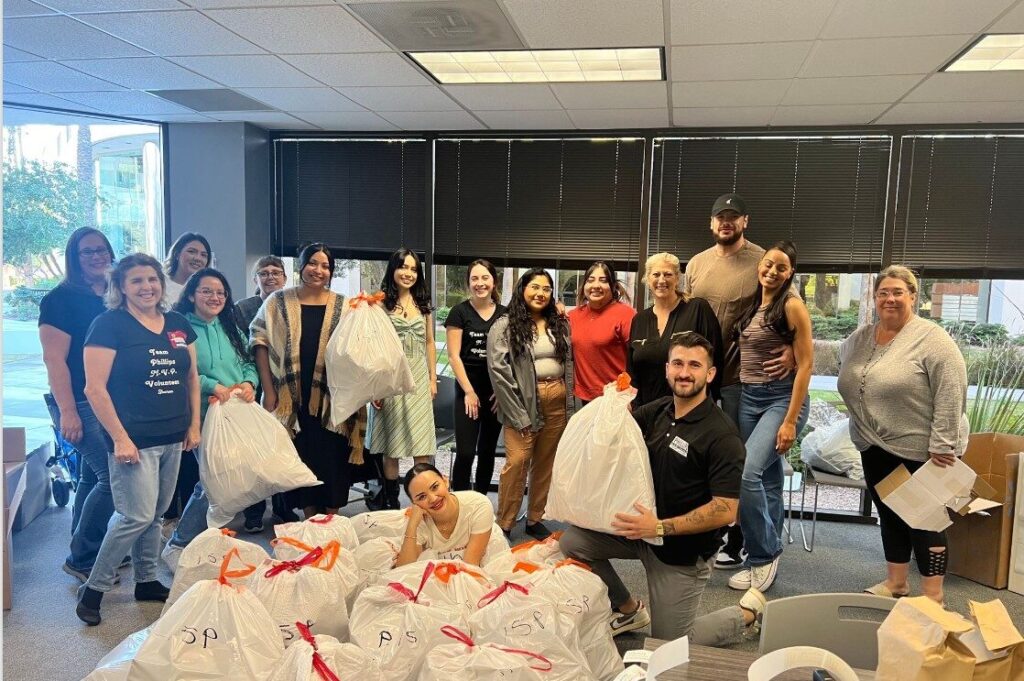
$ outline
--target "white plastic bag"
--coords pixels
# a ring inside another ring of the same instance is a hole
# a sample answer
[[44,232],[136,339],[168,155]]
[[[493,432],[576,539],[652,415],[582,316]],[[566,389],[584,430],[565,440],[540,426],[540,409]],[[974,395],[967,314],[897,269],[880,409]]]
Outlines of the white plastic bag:
[[614,679],[624,668],[622,659],[614,642],[608,620],[611,608],[606,585],[589,567],[572,559],[557,563],[554,567],[540,569],[528,568],[514,581],[529,586],[531,594],[542,597],[554,605],[560,613],[570,619],[573,627],[579,634],[581,650],[595,676],[602,681]]
[[149,637],[139,648],[129,670],[129,681],[263,681],[280,658],[284,651],[281,635],[263,604],[247,589],[234,587],[230,581],[248,577],[254,569],[228,570],[229,563],[238,557],[237,551],[233,550],[225,559],[218,579],[201,581],[192,586],[151,628]]
[[[274,526],[275,536],[279,538],[284,537],[291,537],[311,546],[324,546],[332,540],[337,540],[343,548],[351,550],[360,544],[360,540],[351,520],[347,517],[334,514],[317,514],[303,521],[278,524]],[[287,559],[295,557],[299,552],[290,550],[289,546],[282,546],[279,550],[286,553],[278,557]]]
[[440,632],[446,624],[465,630],[464,618],[459,610],[435,603],[399,583],[392,583],[386,586],[377,586],[364,589],[357,598],[350,619],[351,641],[378,658],[385,676],[390,681],[412,681],[417,678],[427,653],[436,646],[449,640]]
[[256,569],[248,581],[249,589],[264,605],[280,631],[285,648],[302,638],[294,623],[301,622],[315,634],[325,634],[342,641],[348,640],[348,609],[345,599],[348,592],[332,568],[339,555],[339,544],[334,540],[325,548],[316,547],[298,560],[280,561],[268,559]]
[[533,594],[528,586],[507,581],[485,596],[478,604],[480,609],[469,618],[469,624],[475,640],[480,643],[492,643],[517,649],[527,650],[545,657],[553,666],[543,677],[549,681],[593,681],[595,678],[580,648],[579,634],[570,619],[558,611],[548,600],[537,594]]
[[333,546],[338,545],[339,549],[327,566],[329,571],[338,581],[338,588],[342,590],[350,610],[359,591],[365,583],[357,566],[353,552],[341,547],[340,543],[335,539],[314,545],[307,544],[292,537],[278,537],[271,542],[274,547],[274,558],[282,561],[299,560],[318,547],[326,551],[333,551]]
[[844,418],[840,421],[818,428],[805,436],[801,444],[801,460],[815,469],[835,475],[843,475],[855,480],[862,480],[864,477],[860,453],[853,444],[849,431],[849,418]]
[[224,559],[233,549],[237,549],[242,562],[256,567],[269,558],[267,552],[259,545],[236,538],[234,530],[209,528],[198,535],[182,550],[178,561],[169,595],[162,612],[164,613],[195,583],[202,580],[217,579]]
[[296,622],[296,628],[301,638],[287,648],[278,665],[269,676],[267,681],[347,681],[352,678],[362,681],[384,681],[377,660],[354,644],[340,642],[335,638],[322,634],[314,635],[300,622]]
[[96,668],[82,681],[127,681],[130,666],[141,645],[147,640],[150,630],[146,628],[130,635],[104,656],[97,664]]
[[464,632],[452,627],[444,627],[441,632],[458,642],[437,646],[428,653],[418,681],[476,681],[484,679],[499,679],[503,681],[542,681],[551,667],[550,662],[540,655],[527,651],[513,649],[491,643],[477,644]]
[[328,342],[325,356],[328,384],[331,396],[331,422],[341,424],[366,403],[412,392],[415,388],[412,372],[395,329],[379,302],[383,299],[383,293],[370,296],[361,294],[350,300]]
[[438,603],[447,607],[460,609],[467,618],[477,610],[477,604],[482,597],[497,586],[480,567],[460,561],[423,562],[419,561],[397,568],[382,577],[385,583],[399,582],[412,591],[420,588],[422,596],[432,603]]
[[393,569],[397,556],[401,549],[400,541],[386,537],[377,537],[366,540],[353,551],[353,556],[360,574],[361,583],[370,586],[386,584],[385,576]]
[[200,478],[210,503],[207,518],[209,527],[222,527],[231,521],[242,510],[277,493],[322,484],[300,459],[287,430],[275,417],[255,402],[247,403],[236,396],[223,404],[217,401],[210,405],[203,425],[199,461]]
[[490,576],[499,583],[513,574],[518,563],[530,563],[549,568],[567,557],[560,551],[559,540],[562,535],[562,531],[557,531],[545,540],[534,540],[514,546],[507,552],[500,553],[492,559],[484,561],[484,566]]
[[[629,405],[637,391],[628,388],[628,377],[604,386],[604,393],[572,416],[559,441],[555,457],[545,517],[596,531],[614,534],[615,530],[611,525],[616,513],[635,514],[634,504],[640,504],[656,514],[653,477],[647,448],[642,432],[629,411]],[[660,538],[644,539],[653,544],[663,544]]]
[[411,507],[404,510],[385,510],[361,513],[352,517],[351,522],[358,539],[362,543],[374,538],[381,537],[400,539],[405,531],[411,511]]

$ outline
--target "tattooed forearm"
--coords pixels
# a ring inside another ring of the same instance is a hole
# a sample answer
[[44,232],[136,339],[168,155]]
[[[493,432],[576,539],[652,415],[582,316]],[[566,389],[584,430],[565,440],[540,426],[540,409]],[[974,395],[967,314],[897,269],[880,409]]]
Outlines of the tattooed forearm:
[[735,520],[737,500],[715,497],[711,501],[683,515],[663,520],[666,535],[680,535],[700,533],[719,528],[729,524]]

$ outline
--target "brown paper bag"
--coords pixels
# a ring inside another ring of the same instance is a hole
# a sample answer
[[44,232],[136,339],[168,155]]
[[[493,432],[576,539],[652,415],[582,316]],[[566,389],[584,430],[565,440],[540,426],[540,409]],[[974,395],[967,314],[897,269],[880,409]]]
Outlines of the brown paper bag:
[[972,652],[976,660],[972,681],[1024,681],[1024,639],[1014,625],[1003,603],[997,599],[986,603],[970,601],[969,606],[976,627],[970,631],[960,635],[961,640]]
[[922,597],[900,599],[878,629],[879,660],[875,677],[876,681],[972,681],[975,664],[974,654],[955,637],[974,628],[971,622],[959,615],[945,610],[931,599]]

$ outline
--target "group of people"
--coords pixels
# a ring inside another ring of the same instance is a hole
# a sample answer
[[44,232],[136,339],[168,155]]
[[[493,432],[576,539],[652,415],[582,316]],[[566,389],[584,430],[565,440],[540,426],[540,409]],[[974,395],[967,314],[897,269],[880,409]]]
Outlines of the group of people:
[[[529,482],[525,534],[540,540],[552,534],[542,521],[558,442],[577,401],[585,405],[625,371],[637,391],[632,410],[648,445],[659,515],[639,507],[616,515],[617,536],[570,527],[560,539],[565,554],[590,564],[609,587],[615,634],[647,626],[660,639],[690,634],[696,643],[721,644],[758,620],[783,550],[783,456],[794,445],[807,419],[813,352],[810,315],[794,284],[797,248],[785,240],[763,249],[746,239],[749,216],[743,197],[726,193],[715,202],[710,217],[713,246],[689,259],[684,272],[676,255],[660,252],[647,259],[643,272],[653,305],[635,312],[611,263],[594,262],[580,281],[576,307],[566,314],[556,299],[554,279],[542,268],[521,275],[506,306],[500,302],[497,269],[483,258],[467,267],[468,299],[452,308],[445,322],[449,360],[457,382],[455,412],[456,457],[451,481],[429,463],[436,447],[432,401],[438,390],[430,292],[419,256],[404,248],[391,255],[381,286],[383,302],[416,378],[414,392],[372,403],[341,424],[331,423],[325,352],[345,303],[330,287],[335,261],[326,245],[309,245],[298,255],[298,283],[288,288],[284,262],[270,255],[255,267],[256,294],[236,304],[226,278],[210,266],[213,254],[206,238],[190,232],[176,242],[165,265],[138,253],[117,260],[103,233],[86,227],[73,233],[66,250],[66,280],[43,300],[39,324],[52,395],[51,410],[62,434],[82,452],[82,478],[73,510],[71,552],[63,568],[83,581],[77,612],[86,623],[98,624],[101,596],[115,586],[118,566],[132,562],[138,600],[162,600],[168,591],[156,578],[161,518],[183,486],[189,492],[166,552],[180,549],[206,527],[206,500],[199,481],[178,482],[181,459],[201,450],[201,425],[209,400],[258,400],[292,431],[298,455],[324,484],[275,496],[272,512],[283,520],[334,512],[347,503],[352,481],[382,477],[384,507],[399,508],[399,459],[414,458],[403,487],[420,512],[411,514],[398,563],[413,562],[425,548],[442,548],[478,563],[494,522],[510,537]],[[872,488],[898,465],[950,464],[966,445],[966,371],[959,350],[942,328],[915,315],[917,281],[908,269],[894,265],[879,273],[874,286],[878,323],[860,328],[843,345],[839,390],[850,411],[852,440],[863,453],[865,474],[880,516],[888,575],[871,593],[905,595],[911,551],[918,557],[924,593],[941,602],[946,559],[944,534],[914,531],[882,503]],[[714,567],[739,568],[728,585],[744,592],[738,605],[697,619],[699,599]],[[647,572],[651,601],[646,605],[631,595],[611,567],[610,558],[638,558]],[[496,513],[487,498],[501,435],[506,443]],[[245,529],[260,532],[266,505],[246,509]],[[658,547],[637,540],[662,537]]]

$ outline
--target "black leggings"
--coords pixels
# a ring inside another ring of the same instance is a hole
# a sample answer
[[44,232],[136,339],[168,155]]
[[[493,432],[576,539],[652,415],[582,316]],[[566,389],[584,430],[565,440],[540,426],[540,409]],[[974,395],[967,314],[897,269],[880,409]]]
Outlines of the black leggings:
[[[456,454],[452,479],[452,489],[456,491],[473,489],[483,495],[488,493],[494,469],[496,446],[502,429],[496,415],[491,410],[493,389],[486,370],[467,369],[468,377],[479,399],[478,419],[473,420],[465,412],[465,392],[457,382],[455,401],[453,406],[455,431]],[[471,476],[474,457],[478,458],[475,483],[471,484]]]
[[[861,453],[865,480],[878,512],[884,553],[887,562],[900,564],[909,563],[912,551],[916,559],[920,573],[923,577],[940,576],[946,573],[948,546],[945,532],[933,532],[913,529],[880,500],[874,487],[901,464],[912,474],[925,463],[901,458],[879,447],[873,446]],[[932,548],[943,548],[942,552],[933,552]]]

